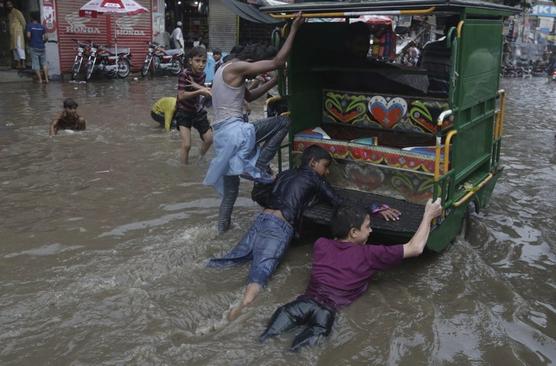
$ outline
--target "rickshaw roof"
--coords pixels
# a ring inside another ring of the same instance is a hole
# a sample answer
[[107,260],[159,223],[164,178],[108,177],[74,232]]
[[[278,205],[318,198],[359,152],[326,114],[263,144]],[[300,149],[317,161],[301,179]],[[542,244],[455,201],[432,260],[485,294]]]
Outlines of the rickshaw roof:
[[458,11],[465,8],[484,9],[499,11],[501,16],[507,16],[521,12],[521,9],[485,1],[465,0],[366,0],[355,1],[343,2],[337,1],[319,1],[276,5],[260,7],[260,10],[267,13],[307,11],[316,12],[365,11],[378,11],[405,10],[420,9],[434,7],[436,12],[441,11]]

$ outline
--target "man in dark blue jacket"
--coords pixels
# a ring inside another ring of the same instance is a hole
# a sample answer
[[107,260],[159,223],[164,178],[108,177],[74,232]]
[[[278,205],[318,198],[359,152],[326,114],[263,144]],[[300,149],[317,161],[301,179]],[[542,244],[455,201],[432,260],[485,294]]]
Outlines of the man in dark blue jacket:
[[[316,196],[337,206],[343,201],[325,179],[329,172],[329,166],[332,159],[327,151],[316,145],[312,145],[303,151],[301,167],[282,172],[277,177],[273,185],[272,192],[268,205],[257,218],[245,235],[234,248],[221,258],[213,258],[208,262],[208,267],[219,267],[241,263],[252,260],[247,287],[240,305],[231,309],[227,319],[233,320],[240,314],[242,309],[252,303],[260,291],[267,283],[283,256],[294,234],[295,228],[299,222],[303,211]],[[401,212],[386,206],[372,205],[373,213],[379,213],[387,220],[397,220]]]

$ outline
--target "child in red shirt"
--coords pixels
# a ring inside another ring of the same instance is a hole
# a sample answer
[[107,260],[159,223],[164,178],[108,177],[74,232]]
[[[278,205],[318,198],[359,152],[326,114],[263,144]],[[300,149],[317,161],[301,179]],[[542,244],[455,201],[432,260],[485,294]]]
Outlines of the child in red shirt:
[[293,301],[278,308],[273,315],[265,331],[260,337],[260,342],[300,325],[306,325],[305,329],[295,337],[291,349],[295,351],[306,345],[315,345],[321,337],[329,336],[334,321],[336,311],[350,304],[358,298],[367,290],[368,282],[377,271],[385,270],[400,263],[403,258],[421,255],[428,238],[432,220],[440,215],[442,210],[439,198],[434,202],[428,200],[420,226],[408,243],[401,245],[384,246],[380,245],[365,245],[372,230],[370,226],[370,216],[364,208],[353,206],[343,206],[338,209],[331,221],[331,228],[334,239],[319,238],[315,243],[313,253],[313,262],[309,284],[304,294]]

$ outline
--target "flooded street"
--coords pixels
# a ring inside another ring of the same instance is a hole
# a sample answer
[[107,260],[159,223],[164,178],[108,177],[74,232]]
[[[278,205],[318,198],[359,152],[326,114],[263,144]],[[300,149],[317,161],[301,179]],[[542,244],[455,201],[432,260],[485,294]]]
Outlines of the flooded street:
[[[223,315],[242,295],[248,266],[219,270],[204,268],[206,259],[231,247],[243,235],[260,208],[249,199],[250,184],[243,181],[233,217],[233,229],[223,236],[215,235],[219,201],[212,189],[201,184],[209,162],[196,162],[201,139],[193,130],[192,165],[185,167],[179,162],[179,134],[162,132],[150,117],[150,107],[158,97],[176,94],[176,79],[162,78],[152,80],[102,81],[85,84],[52,83],[45,87],[30,83],[0,84],[0,365],[505,365],[548,365],[556,363],[556,83],[546,84],[546,78],[502,80],[508,95],[501,163],[506,166],[487,209],[472,218],[467,240],[460,238],[443,253],[416,258],[391,271],[378,275],[364,296],[339,314],[329,339],[319,346],[296,354],[286,351],[294,336],[290,333],[260,345],[257,339],[276,307],[295,298],[306,287],[310,266],[311,242],[292,245],[269,285],[252,307],[234,323],[225,323]],[[61,131],[55,138],[48,138],[48,127],[53,116],[62,109],[63,98],[76,98],[79,113],[87,119],[87,131],[75,133]],[[259,102],[253,108],[259,116],[262,108]]]

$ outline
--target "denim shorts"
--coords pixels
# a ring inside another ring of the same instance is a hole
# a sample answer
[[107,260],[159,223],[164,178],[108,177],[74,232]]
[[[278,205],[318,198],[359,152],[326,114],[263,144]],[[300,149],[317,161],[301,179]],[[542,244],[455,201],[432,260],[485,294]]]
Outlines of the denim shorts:
[[37,71],[39,70],[46,65],[46,58],[45,49],[30,48],[31,53],[32,65],[32,70]]
[[294,231],[291,225],[285,221],[271,214],[261,213],[257,217],[249,230],[233,249],[223,257],[210,259],[209,267],[218,267],[232,264],[236,264],[251,260],[252,262],[248,277],[248,283],[257,283],[264,287],[278,265],[286,250],[293,236]]

